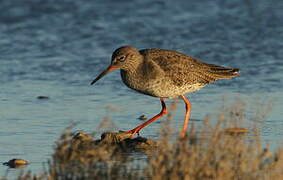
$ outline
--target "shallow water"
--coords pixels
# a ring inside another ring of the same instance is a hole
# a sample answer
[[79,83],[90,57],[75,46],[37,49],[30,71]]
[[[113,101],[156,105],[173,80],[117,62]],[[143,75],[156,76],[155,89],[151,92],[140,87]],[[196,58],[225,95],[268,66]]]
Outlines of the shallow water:
[[[223,105],[223,99],[233,100],[239,97],[246,102],[250,115],[259,106],[259,102],[272,100],[273,104],[272,112],[263,123],[261,133],[265,142],[275,149],[283,137],[283,123],[282,119],[283,95],[282,89],[283,69],[283,4],[281,0],[259,1],[255,2],[250,0],[210,1],[164,1],[114,1],[109,0],[98,2],[84,0],[78,1],[63,0],[57,1],[53,0],[37,1],[4,0],[0,2],[0,81],[1,85],[0,96],[0,161],[3,162],[13,158],[22,158],[32,162],[26,169],[36,173],[42,170],[43,164],[50,156],[54,142],[65,128],[72,122],[77,122],[76,130],[82,130],[88,132],[98,131],[100,121],[106,116],[111,116],[117,128],[125,130],[134,127],[140,123],[136,118],[143,114],[149,117],[160,111],[160,105],[158,99],[138,94],[124,86],[121,81],[119,72],[113,72],[101,80],[94,86],[89,85],[92,79],[109,64],[112,51],[118,47],[127,44],[132,45],[140,49],[153,47],[177,50],[199,58],[208,63],[224,65],[241,69],[241,76],[230,80],[223,80],[210,85],[200,91],[188,95],[193,105],[192,119],[201,120],[207,114],[216,114]],[[140,132],[147,137],[156,138],[161,123],[154,123]],[[179,130],[182,125],[184,109],[180,100],[173,125]],[[0,165],[0,176],[14,177],[20,172]],[[106,109],[107,104],[119,108],[115,111]],[[50,99],[36,99],[41,95],[48,96]]]

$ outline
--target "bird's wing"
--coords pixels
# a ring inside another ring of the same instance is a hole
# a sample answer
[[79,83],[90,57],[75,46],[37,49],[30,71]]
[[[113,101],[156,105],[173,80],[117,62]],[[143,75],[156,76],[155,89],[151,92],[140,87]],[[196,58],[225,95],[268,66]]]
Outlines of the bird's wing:
[[195,58],[175,51],[155,49],[147,51],[146,58],[153,61],[164,71],[167,78],[171,79],[173,83],[178,86],[182,86],[186,84],[201,84],[205,85],[218,79],[227,79],[238,75],[239,70],[211,64],[207,64]]

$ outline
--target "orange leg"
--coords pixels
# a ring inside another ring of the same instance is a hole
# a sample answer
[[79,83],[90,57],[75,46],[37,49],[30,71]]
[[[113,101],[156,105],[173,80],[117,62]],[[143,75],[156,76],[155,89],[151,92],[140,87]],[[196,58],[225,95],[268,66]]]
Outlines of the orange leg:
[[183,95],[181,95],[182,98],[185,103],[186,107],[186,111],[185,116],[183,127],[180,135],[181,138],[185,137],[187,128],[189,123],[191,108],[191,104],[189,100]]
[[161,103],[162,107],[162,108],[161,112],[152,118],[142,124],[131,130],[124,132],[127,133],[131,133],[133,137],[137,132],[138,134],[140,130],[149,124],[158,119],[164,115],[168,113],[168,111],[167,111],[165,103],[163,98],[160,98]]

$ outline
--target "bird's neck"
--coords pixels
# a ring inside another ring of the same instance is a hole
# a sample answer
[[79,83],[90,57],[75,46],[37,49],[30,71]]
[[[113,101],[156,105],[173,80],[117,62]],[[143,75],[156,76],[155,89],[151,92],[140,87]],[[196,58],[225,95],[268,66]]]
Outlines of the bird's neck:
[[137,73],[137,71],[139,71],[141,66],[143,65],[143,60],[142,58],[140,59],[136,59],[132,61],[128,62],[126,66],[121,68],[122,70],[128,73],[133,74]]
[[[121,74],[123,81],[127,84],[129,80],[129,82],[130,82],[134,80],[135,79],[139,79],[141,74],[143,73],[141,72],[143,68],[142,69],[143,63],[133,63],[131,64],[127,64],[129,65],[125,68],[121,68]],[[125,82],[126,80],[127,82]]]

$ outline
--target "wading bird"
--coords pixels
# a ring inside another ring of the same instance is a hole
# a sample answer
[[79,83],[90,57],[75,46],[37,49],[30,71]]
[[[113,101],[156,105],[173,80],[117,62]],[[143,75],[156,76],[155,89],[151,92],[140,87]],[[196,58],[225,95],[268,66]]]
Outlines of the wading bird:
[[108,73],[116,69],[120,69],[121,76],[124,83],[130,88],[140,93],[160,98],[162,108],[160,113],[142,124],[131,130],[124,132],[129,133],[133,136],[146,126],[164,115],[168,113],[164,99],[167,98],[172,98],[181,97],[185,103],[186,110],[184,123],[180,134],[181,138],[185,136],[189,121],[191,108],[191,103],[185,96],[185,94],[198,90],[210,83],[220,79],[228,79],[239,75],[239,69],[231,68],[205,63],[195,58],[173,50],[155,49],[148,49],[138,50],[130,46],[124,46],[115,50],[112,55],[111,64],[92,81],[91,85],[96,82]]

